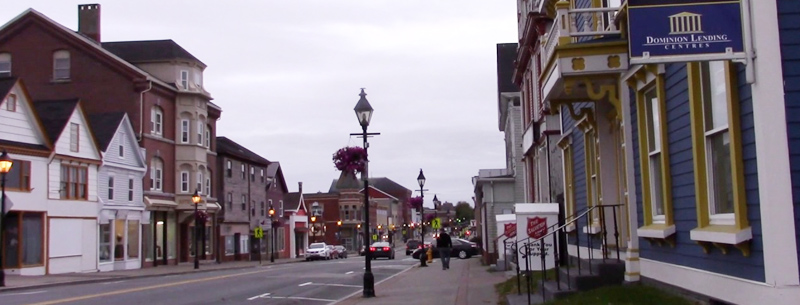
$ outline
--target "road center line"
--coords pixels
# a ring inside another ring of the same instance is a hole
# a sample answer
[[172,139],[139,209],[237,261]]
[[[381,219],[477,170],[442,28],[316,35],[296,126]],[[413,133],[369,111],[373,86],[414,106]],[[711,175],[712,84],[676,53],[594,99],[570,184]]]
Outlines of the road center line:
[[102,285],[106,285],[119,283],[126,282],[123,280],[119,281],[110,282],[102,283]]
[[354,271],[350,271],[348,272],[344,273],[347,275],[354,273]]
[[360,285],[349,285],[345,284],[325,283],[314,283],[311,285],[322,286],[327,286],[344,287],[348,287],[361,288],[364,286]]
[[242,273],[225,275],[207,278],[189,280],[149,286],[119,290],[96,294],[54,300],[31,304],[29,305],[48,305],[79,301],[84,300],[109,296],[129,293],[149,290],[159,288],[163,288],[182,285],[209,281],[241,276],[271,271],[273,270],[260,270],[258,271],[246,272]]
[[37,294],[46,292],[46,290],[42,290],[40,291],[20,292],[16,293],[11,293],[3,294],[4,296],[15,295],[26,295]]
[[268,297],[271,293],[267,293],[260,295],[249,298],[247,299],[251,301],[252,300],[260,298]]
[[297,285],[301,287],[305,286],[310,285],[313,283],[311,282],[308,282],[304,283]]

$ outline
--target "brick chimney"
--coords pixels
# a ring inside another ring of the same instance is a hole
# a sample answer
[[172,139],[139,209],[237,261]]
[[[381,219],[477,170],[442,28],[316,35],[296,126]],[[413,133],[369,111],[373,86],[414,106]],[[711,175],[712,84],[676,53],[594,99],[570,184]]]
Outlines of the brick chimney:
[[299,194],[301,194],[302,196],[303,191],[303,187],[302,189],[303,184],[302,182],[298,182],[298,186],[299,192],[298,190]]
[[98,43],[101,42],[100,19],[100,4],[84,4],[82,5],[78,5],[79,13],[79,19],[78,32]]

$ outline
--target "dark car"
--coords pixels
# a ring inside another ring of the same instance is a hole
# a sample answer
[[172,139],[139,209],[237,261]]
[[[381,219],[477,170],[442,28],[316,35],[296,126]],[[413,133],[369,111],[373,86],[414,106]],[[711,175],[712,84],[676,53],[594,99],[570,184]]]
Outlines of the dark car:
[[[476,243],[471,242],[459,239],[452,239],[452,246],[451,257],[457,257],[461,259],[466,259],[476,255],[478,255],[478,248]],[[411,254],[414,259],[419,259],[420,254],[424,251],[422,249],[418,249]],[[439,253],[438,249],[434,246],[432,253],[434,258],[439,258]],[[427,244],[425,250],[427,252]]]
[[347,251],[345,247],[340,245],[333,246],[337,252],[338,258],[346,259],[347,257]]
[[376,259],[380,257],[384,257],[388,259],[394,259],[395,255],[394,254],[394,250],[388,242],[377,242],[370,245],[369,250],[371,254],[372,260]]
[[412,253],[420,247],[420,242],[419,240],[411,239],[412,240],[408,240],[406,244],[406,251],[405,249],[406,255],[410,255]]

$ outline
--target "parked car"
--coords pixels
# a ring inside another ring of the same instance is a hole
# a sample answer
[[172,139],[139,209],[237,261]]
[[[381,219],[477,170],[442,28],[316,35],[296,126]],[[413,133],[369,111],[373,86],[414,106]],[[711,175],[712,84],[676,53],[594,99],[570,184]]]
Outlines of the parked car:
[[333,246],[337,252],[338,256],[338,258],[346,259],[348,255],[347,251],[345,247],[340,245]]
[[[466,259],[479,254],[477,244],[459,239],[453,239],[452,242],[453,245],[451,253],[451,257],[457,257],[461,259]],[[411,254],[414,259],[419,259],[420,254],[424,251],[421,249],[418,249]],[[432,254],[434,258],[439,258],[439,253],[438,249],[434,246]],[[425,252],[430,245],[426,244]]]
[[310,244],[305,254],[305,261],[320,259],[326,260],[331,259],[331,253],[330,249],[327,244],[323,242],[324,243],[314,243]]
[[406,246],[406,251],[405,249],[406,255],[411,255],[414,251],[420,247],[420,242],[419,240],[411,239],[407,241]]
[[376,242],[369,246],[369,250],[371,254],[373,260],[379,257],[385,257],[388,259],[394,259],[395,255],[394,254],[394,250],[388,242]]
[[339,254],[337,249],[336,249],[334,245],[326,245],[326,248],[327,246],[329,250],[328,252],[331,260],[332,259],[337,259],[339,258]]

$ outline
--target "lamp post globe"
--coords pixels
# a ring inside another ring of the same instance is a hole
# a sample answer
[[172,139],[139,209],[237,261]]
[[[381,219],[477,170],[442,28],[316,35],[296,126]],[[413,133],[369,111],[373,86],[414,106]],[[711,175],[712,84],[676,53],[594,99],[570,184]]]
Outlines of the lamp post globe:
[[[0,203],[0,249],[2,249],[4,244],[5,230],[6,225],[5,220],[5,189],[6,175],[11,169],[13,165],[13,161],[4,149],[0,155],[0,189],[1,194]],[[4,266],[4,253],[0,253],[0,287],[5,287],[5,277],[2,266]]]
[[[363,146],[366,155],[369,146],[367,140],[368,136],[367,129],[370,123],[373,112],[374,111],[367,99],[363,88],[361,88],[360,97],[354,109],[357,118],[362,128],[362,132],[360,135],[363,139]],[[374,276],[371,270],[371,254],[367,245],[365,244],[365,270],[363,282],[363,297],[367,298],[375,296],[374,283]],[[369,209],[369,200],[368,161],[362,173],[362,178],[364,181],[364,220],[365,224],[363,234],[365,242],[369,241],[370,216]]]
[[194,207],[195,229],[193,242],[194,256],[194,269],[199,269],[199,256],[198,242],[199,232],[200,223],[198,215],[198,206],[201,200],[197,189],[192,196],[191,199],[193,203]]

